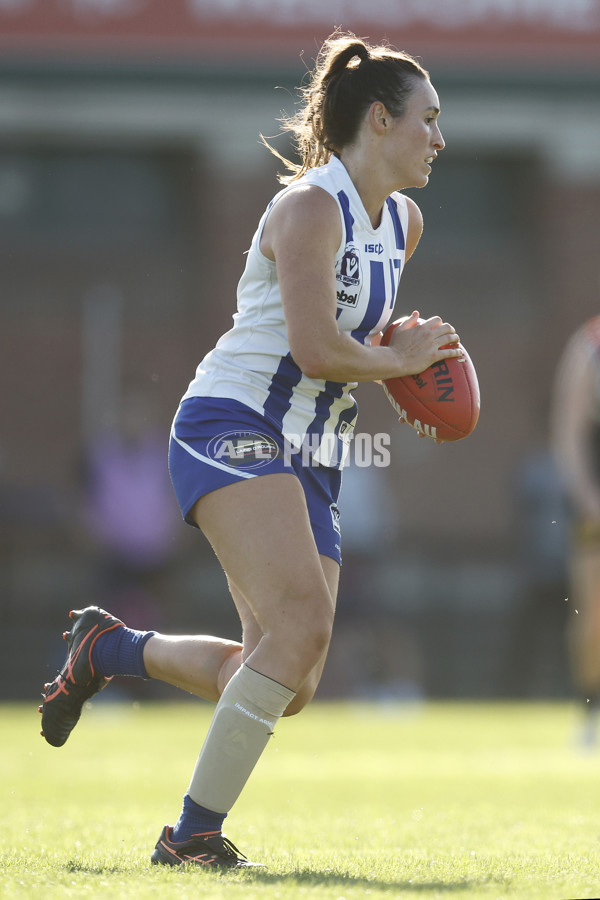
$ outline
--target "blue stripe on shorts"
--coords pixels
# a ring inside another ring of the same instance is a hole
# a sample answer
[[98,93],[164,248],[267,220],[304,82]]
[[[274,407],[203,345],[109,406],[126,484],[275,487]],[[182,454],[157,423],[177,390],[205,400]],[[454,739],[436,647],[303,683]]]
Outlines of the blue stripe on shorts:
[[237,401],[223,398],[191,397],[182,402],[173,423],[169,451],[169,469],[173,485],[184,520],[191,525],[195,525],[189,514],[197,500],[204,495],[227,485],[266,474],[279,473],[295,474],[303,487],[311,525],[318,552],[341,563],[340,527],[337,503],[341,482],[341,470],[311,463],[302,453],[291,451],[274,425],[257,412]]

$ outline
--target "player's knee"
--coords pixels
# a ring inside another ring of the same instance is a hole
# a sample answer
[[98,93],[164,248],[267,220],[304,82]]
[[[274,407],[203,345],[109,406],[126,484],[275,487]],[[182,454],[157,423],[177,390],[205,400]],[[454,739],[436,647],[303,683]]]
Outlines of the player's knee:
[[316,613],[307,612],[305,620],[295,630],[287,646],[295,645],[296,651],[300,653],[305,663],[307,676],[327,652],[331,638],[333,623],[333,617],[326,611],[320,611]]
[[326,653],[331,639],[332,629],[332,623],[326,618],[313,624],[310,630],[308,640],[309,648],[316,662]]

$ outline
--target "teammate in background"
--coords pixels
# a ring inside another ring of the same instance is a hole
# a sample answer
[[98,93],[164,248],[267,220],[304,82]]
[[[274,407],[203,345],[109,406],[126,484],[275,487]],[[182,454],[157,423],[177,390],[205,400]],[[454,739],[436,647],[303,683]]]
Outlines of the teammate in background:
[[300,164],[283,161],[291,172],[259,221],[238,289],[238,309],[233,326],[201,362],[177,412],[172,431],[169,457],[172,480],[185,520],[205,533],[224,569],[242,627],[242,643],[204,636],[170,636],[132,631],[109,614],[92,607],[71,614],[76,623],[67,638],[71,652],[61,673],[44,691],[42,734],[55,746],[63,745],[79,717],[83,702],[116,674],[157,678],[217,703],[176,826],[165,826],[152,855],[153,863],[235,867],[251,865],[222,833],[222,825],[264,749],[280,716],[298,713],[313,696],[321,675],[332,631],[341,558],[338,498],[343,460],[358,412],[352,393],[357,383],[418,373],[441,359],[461,356],[455,329],[436,316],[418,324],[417,310],[395,331],[389,347],[378,346],[378,336],[392,315],[400,274],[422,235],[422,217],[416,204],[398,192],[405,188],[427,186],[432,163],[445,145],[438,126],[439,100],[426,71],[408,55],[337,32],[324,43],[297,114],[283,123],[296,140]]
[[570,505],[572,514],[569,554],[569,616],[568,641],[571,669],[575,686],[584,703],[587,712],[583,738],[586,744],[596,743],[596,723],[600,699],[600,316],[589,320],[573,334],[564,351],[558,367],[554,398],[552,425],[552,445]]
[[177,544],[173,539],[178,513],[164,459],[165,444],[163,430],[157,423],[155,410],[150,395],[140,388],[130,387],[123,392],[114,420],[90,437],[83,465],[82,494],[83,517],[80,523],[96,565],[100,602],[114,604],[119,615],[124,616],[130,611],[144,622],[147,615],[162,617],[159,587],[168,568],[173,565]]

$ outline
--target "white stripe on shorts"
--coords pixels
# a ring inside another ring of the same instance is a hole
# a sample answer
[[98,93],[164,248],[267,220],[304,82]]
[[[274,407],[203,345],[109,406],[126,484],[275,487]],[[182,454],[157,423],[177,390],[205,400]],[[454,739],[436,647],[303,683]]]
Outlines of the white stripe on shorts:
[[241,478],[250,478],[257,477],[255,473],[250,473],[242,471],[238,469],[221,463],[215,460],[200,454],[187,444],[178,438],[173,430],[171,436],[183,449],[195,458],[202,462],[227,472],[236,474]]

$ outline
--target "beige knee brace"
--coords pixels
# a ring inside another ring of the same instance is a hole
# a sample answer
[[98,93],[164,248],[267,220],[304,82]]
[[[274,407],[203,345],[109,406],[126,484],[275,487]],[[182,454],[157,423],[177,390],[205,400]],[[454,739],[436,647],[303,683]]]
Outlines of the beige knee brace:
[[243,664],[227,685],[218,703],[208,732],[193,773],[188,792],[193,801],[210,810],[221,813],[227,813],[236,801],[272,734],[276,723],[296,694],[291,690]]

